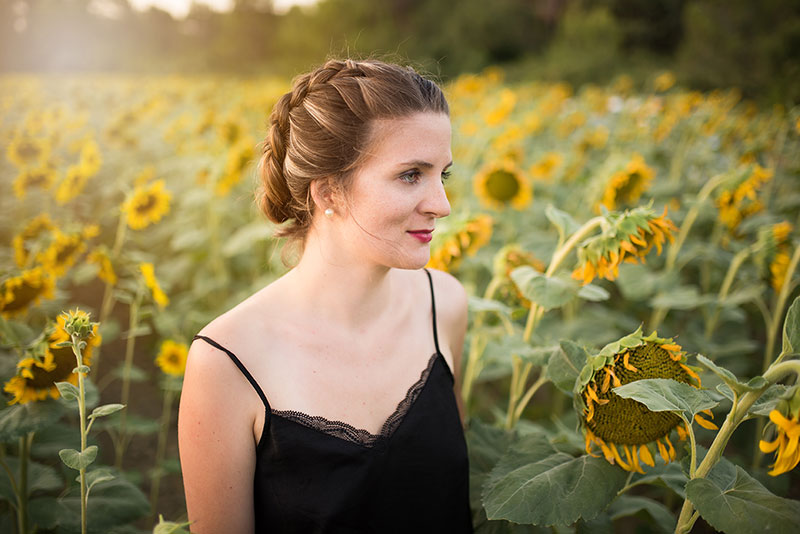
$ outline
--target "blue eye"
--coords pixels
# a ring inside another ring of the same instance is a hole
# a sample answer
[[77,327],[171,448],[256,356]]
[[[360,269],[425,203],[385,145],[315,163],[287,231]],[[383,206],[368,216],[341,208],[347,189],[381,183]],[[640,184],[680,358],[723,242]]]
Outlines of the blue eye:
[[415,183],[419,181],[420,172],[416,170],[404,174],[400,176],[400,179],[407,183],[411,184]]

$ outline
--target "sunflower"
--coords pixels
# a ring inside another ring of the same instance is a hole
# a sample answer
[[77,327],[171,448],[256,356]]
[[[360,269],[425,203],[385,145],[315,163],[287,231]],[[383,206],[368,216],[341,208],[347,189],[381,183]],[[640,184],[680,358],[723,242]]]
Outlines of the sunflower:
[[167,306],[170,301],[159,285],[154,273],[154,268],[152,263],[140,263],[139,267],[144,279],[146,285],[151,291],[152,296],[154,300],[161,309]]
[[51,274],[40,266],[22,272],[19,276],[8,278],[0,284],[0,313],[3,317],[8,318],[24,313],[28,307],[39,302],[41,298],[54,298],[54,292],[55,282]]
[[431,253],[430,259],[426,267],[447,271],[457,268],[464,255],[472,256],[490,240],[492,233],[493,219],[487,215],[480,215],[467,221],[458,231],[446,234],[439,244]]
[[228,118],[219,125],[219,134],[220,138],[226,145],[230,146],[236,144],[242,137],[246,129],[246,126],[234,118]]
[[79,166],[90,176],[96,174],[99,170],[102,164],[102,159],[99,147],[94,140],[89,139],[85,141],[81,149],[80,160]]
[[37,255],[37,260],[48,270],[56,276],[62,276],[66,271],[70,267],[74,264],[77,258],[86,249],[85,240],[85,235],[82,233],[74,233],[66,234],[57,229],[54,231],[54,237],[53,241],[47,249]]
[[29,167],[25,167],[16,178],[13,185],[15,194],[18,198],[24,198],[28,190],[36,188],[43,190],[49,189],[56,180],[56,170],[47,166],[41,166],[35,168]]
[[31,220],[20,233],[13,238],[12,243],[15,254],[15,261],[20,268],[24,267],[27,263],[30,255],[30,250],[26,245],[31,241],[36,240],[43,232],[55,230],[55,227],[48,214],[44,213]]
[[159,353],[156,358],[155,362],[164,373],[174,376],[182,376],[185,371],[188,349],[187,345],[170,340],[165,340],[161,345]]
[[246,139],[233,146],[229,151],[226,164],[222,177],[216,184],[215,191],[218,196],[225,196],[235,184],[240,181],[243,173],[254,157],[254,152],[252,140]]
[[171,194],[163,189],[165,184],[163,180],[158,180],[146,186],[137,186],[133,192],[122,205],[122,209],[127,215],[127,222],[129,227],[135,230],[142,229],[159,221],[165,214],[169,212],[169,203],[171,198]]
[[660,256],[665,240],[674,241],[673,233],[678,230],[667,216],[667,207],[665,206],[663,214],[657,217],[649,207],[640,207],[620,214],[612,212],[606,216],[606,227],[602,233],[584,241],[578,251],[578,265],[572,273],[572,278],[583,281],[584,286],[597,277],[613,280],[618,276],[619,265],[624,262],[635,263],[639,262],[644,263],[644,258],[655,245]]
[[505,88],[499,92],[499,101],[486,112],[484,114],[484,120],[487,125],[491,127],[497,126],[503,122],[510,114],[513,110],[517,102],[517,96],[511,89]]
[[602,149],[606,144],[609,137],[609,129],[602,125],[584,134],[577,147],[580,152],[585,152],[591,149]]
[[10,143],[7,150],[7,159],[20,168],[39,166],[45,162],[50,152],[50,144],[46,138],[42,138],[26,136],[17,136]]
[[521,210],[531,202],[532,196],[532,188],[526,175],[512,160],[504,159],[485,166],[476,176],[473,183],[475,193],[483,204],[500,210],[509,204],[516,209]]
[[56,201],[60,205],[65,204],[80,194],[84,188],[91,175],[88,170],[81,165],[71,165],[67,170],[65,176],[59,184],[55,194]]
[[[800,462],[800,409],[792,409],[791,405],[799,403],[793,399],[788,402],[784,401],[780,403],[782,409],[773,409],[769,414],[769,419],[774,425],[776,436],[772,443],[761,439],[758,446],[763,453],[776,452],[775,461],[769,474],[773,477],[794,469]],[[798,393],[793,396],[797,397]]]
[[575,111],[566,116],[558,125],[557,133],[559,137],[566,138],[576,130],[585,124],[586,120],[586,115],[581,111]]
[[666,71],[657,76],[654,81],[654,90],[657,92],[664,92],[668,90],[675,85],[676,81],[674,74],[672,72]]
[[118,279],[109,256],[105,248],[97,247],[86,258],[87,262],[91,264],[97,264],[99,267],[97,277],[112,286],[116,284]]
[[512,281],[510,277],[512,271],[517,268],[525,265],[530,266],[540,273],[544,273],[546,269],[546,265],[532,254],[524,250],[520,245],[515,243],[504,246],[495,256],[493,261],[494,275],[502,281],[497,290],[501,301],[509,303],[513,306],[521,306],[530,310],[531,302],[522,293],[517,286]]
[[790,249],[787,247],[779,249],[769,266],[769,269],[771,274],[770,283],[776,293],[780,292],[783,286],[786,276],[791,258]]
[[[43,357],[28,357],[21,360],[17,365],[17,373],[4,386],[4,391],[14,396],[7,404],[24,403],[43,400],[48,397],[58,398],[59,394],[56,383],[64,381],[77,385],[78,375],[72,371],[76,366],[76,359],[71,346],[57,347],[61,342],[70,342],[70,337],[65,328],[65,316],[58,316],[56,325],[51,325]],[[101,338],[97,331],[96,323],[92,328],[93,335],[86,340],[86,346],[82,352],[83,365],[90,365],[93,347],[100,346]]]
[[529,172],[532,177],[544,180],[549,180],[553,175],[556,169],[562,165],[563,158],[560,153],[553,152],[548,152],[538,161],[530,167]]
[[735,188],[722,191],[715,201],[719,212],[719,220],[728,227],[731,232],[735,232],[741,222],[747,217],[762,210],[764,206],[757,197],[758,190],[773,177],[773,171],[762,167],[756,164],[749,176],[738,184]]
[[[675,449],[669,438],[670,431],[677,428],[680,439],[684,439],[687,434],[680,416],[670,412],[654,412],[638,401],[620,397],[612,389],[641,379],[660,378],[671,379],[700,388],[700,380],[696,372],[686,365],[686,353],[670,338],[659,338],[655,332],[648,336],[642,336],[641,325],[635,332],[607,345],[586,364],[575,387],[574,404],[580,418],[587,453],[593,456],[592,444],[598,446],[607,461],[628,471],[644,473],[639,461],[654,467],[654,454],[658,452],[666,463],[676,458]],[[695,419],[704,427],[716,428],[713,424],[698,415]]]
[[614,173],[606,186],[601,199],[595,207],[596,212],[600,211],[599,205],[604,205],[608,210],[613,210],[623,205],[627,205],[637,201],[653,179],[655,171],[647,165],[641,155],[635,153],[624,169]]

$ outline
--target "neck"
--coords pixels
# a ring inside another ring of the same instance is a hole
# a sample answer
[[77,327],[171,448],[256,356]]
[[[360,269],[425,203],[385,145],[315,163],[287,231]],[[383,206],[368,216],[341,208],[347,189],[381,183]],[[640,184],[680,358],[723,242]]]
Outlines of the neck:
[[285,277],[292,287],[292,296],[295,302],[306,308],[321,320],[348,330],[358,330],[366,327],[387,312],[392,293],[390,267],[355,260],[347,254],[346,247],[330,246],[331,241],[321,239],[312,231],[307,237],[303,253],[299,263]]

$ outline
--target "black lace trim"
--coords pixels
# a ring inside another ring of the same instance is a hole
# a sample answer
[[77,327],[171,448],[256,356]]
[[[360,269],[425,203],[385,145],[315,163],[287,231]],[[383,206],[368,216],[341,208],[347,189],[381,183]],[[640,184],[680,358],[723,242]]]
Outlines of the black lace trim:
[[374,434],[364,429],[357,428],[343,421],[331,420],[321,416],[312,416],[295,410],[271,410],[272,414],[294,421],[326,434],[367,447],[374,446],[378,441],[390,437],[398,427],[424,387],[437,359],[438,353],[434,353],[431,357],[427,366],[423,371],[418,381],[410,387],[405,397],[398,405],[396,409],[383,425],[379,434]]

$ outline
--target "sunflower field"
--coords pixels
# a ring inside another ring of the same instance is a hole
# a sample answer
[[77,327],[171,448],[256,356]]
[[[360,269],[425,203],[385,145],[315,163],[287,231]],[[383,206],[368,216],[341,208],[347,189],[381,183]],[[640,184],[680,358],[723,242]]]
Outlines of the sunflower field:
[[[800,371],[800,108],[760,108],[733,89],[702,93],[679,88],[668,71],[640,87],[624,76],[605,86],[572,87],[563,83],[505,83],[502,69],[491,68],[479,74],[463,75],[446,85],[453,127],[454,174],[445,187],[453,209],[435,233],[429,266],[454,273],[472,295],[460,386],[466,409],[475,532],[800,532],[800,388],[796,384]],[[0,531],[11,533],[97,533],[188,532],[177,450],[176,414],[189,341],[203,326],[285,272],[279,240],[253,204],[254,162],[270,109],[290,80],[209,77],[17,76],[0,76],[0,188],[0,380],[5,401],[0,409]]]

